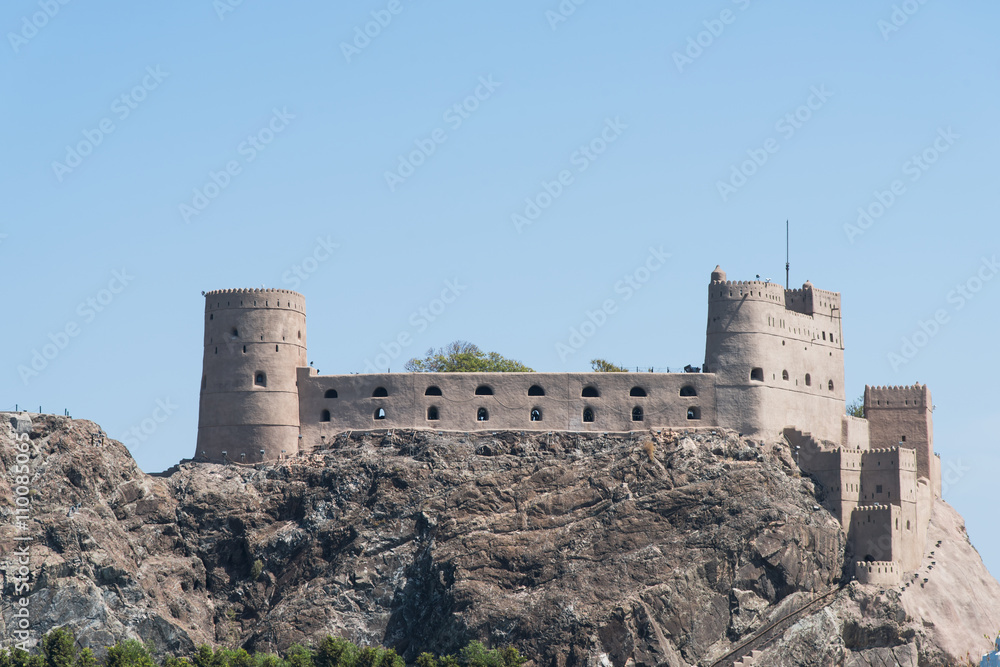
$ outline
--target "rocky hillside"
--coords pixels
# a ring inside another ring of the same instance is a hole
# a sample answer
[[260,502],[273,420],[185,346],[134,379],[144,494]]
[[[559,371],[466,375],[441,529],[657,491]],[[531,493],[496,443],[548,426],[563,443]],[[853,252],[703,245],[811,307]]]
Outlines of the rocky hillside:
[[[472,639],[515,646],[541,666],[710,665],[765,631],[723,665],[756,648],[759,665],[938,665],[990,647],[982,635],[1000,630],[1000,585],[989,576],[967,538],[960,518],[942,502],[935,509],[926,571],[906,590],[841,584],[845,540],[836,521],[815,502],[813,483],[799,475],[784,445],[752,443],[726,431],[622,436],[508,433],[467,435],[430,432],[358,433],[337,439],[326,451],[282,463],[252,467],[184,463],[167,476],[146,476],[119,442],[101,439],[93,422],[45,416],[30,424],[30,515],[25,532],[15,526],[15,442],[6,429],[0,435],[0,456],[8,472],[0,481],[0,548],[4,561],[4,601],[16,598],[15,536],[33,534],[30,569],[32,630],[37,634],[58,625],[71,625],[86,646],[101,647],[127,636],[153,640],[159,649],[184,653],[203,642],[268,651],[334,633],[361,643],[389,644],[411,659],[420,651],[450,652]],[[7,642],[17,626],[5,607]]]

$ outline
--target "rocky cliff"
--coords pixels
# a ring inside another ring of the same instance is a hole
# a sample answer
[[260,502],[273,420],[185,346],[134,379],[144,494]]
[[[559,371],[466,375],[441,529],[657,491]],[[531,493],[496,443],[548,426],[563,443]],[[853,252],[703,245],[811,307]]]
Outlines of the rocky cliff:
[[[882,588],[842,582],[845,539],[836,520],[816,503],[812,481],[800,476],[784,445],[752,443],[724,430],[639,436],[522,433],[440,434],[433,432],[357,433],[339,438],[322,452],[275,464],[252,466],[184,463],[163,477],[143,474],[120,442],[101,439],[97,424],[37,415],[30,426],[30,484],[17,479],[14,435],[0,434],[0,456],[8,473],[0,479],[0,536],[5,601],[17,600],[16,536],[31,535],[29,608],[34,636],[60,624],[73,627],[85,645],[100,647],[129,636],[152,640],[162,651],[187,652],[201,642],[272,651],[329,634],[392,646],[411,659],[420,651],[450,652],[471,639],[516,646],[541,666],[701,665],[728,664],[756,648],[758,665],[943,665],[990,647],[983,635],[1000,630],[1000,585],[989,576],[965,534],[961,519],[943,502],[935,508],[926,565],[909,587]],[[31,512],[21,531],[14,512],[28,485]],[[8,641],[18,626],[7,604],[4,613]]]

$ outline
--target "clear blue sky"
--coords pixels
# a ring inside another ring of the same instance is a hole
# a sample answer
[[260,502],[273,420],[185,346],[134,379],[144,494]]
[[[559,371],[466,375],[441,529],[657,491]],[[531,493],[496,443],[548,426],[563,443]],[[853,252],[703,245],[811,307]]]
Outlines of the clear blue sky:
[[[9,296],[3,311],[0,407],[26,406],[95,420],[119,440],[144,423],[151,434],[128,440],[142,468],[157,471],[193,453],[196,434],[204,290],[259,285],[297,289],[308,297],[310,358],[323,373],[359,372],[387,346],[393,371],[428,348],[464,338],[547,371],[584,370],[597,355],[631,366],[675,367],[703,360],[707,281],[717,262],[735,279],[784,279],[784,220],[792,220],[792,282],[842,292],[849,397],[871,384],[928,383],[934,395],[936,440],[946,474],[946,497],[967,519],[971,538],[994,573],[1000,573],[1000,536],[996,534],[997,399],[1000,280],[991,264],[1000,248],[997,219],[999,7],[984,0],[897,4],[889,0],[812,3],[749,0],[688,3],[587,1],[563,18],[557,2],[287,2],[100,3],[12,0],[0,10],[1,56],[0,271]],[[557,347],[608,298],[616,310],[572,355]],[[631,294],[622,281],[644,264],[652,247],[672,256]],[[432,306],[448,281],[458,281],[461,296],[431,320],[418,313]],[[35,353],[58,343],[37,375],[23,376]],[[414,342],[398,352],[387,345],[403,332]],[[878,214],[857,228],[859,206]],[[546,205],[536,217],[525,198]]]

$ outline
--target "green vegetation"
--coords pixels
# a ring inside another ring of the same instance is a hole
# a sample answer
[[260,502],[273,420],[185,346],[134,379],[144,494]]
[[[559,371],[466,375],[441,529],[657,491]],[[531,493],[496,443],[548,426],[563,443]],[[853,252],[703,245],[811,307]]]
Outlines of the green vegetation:
[[603,359],[593,359],[590,361],[593,372],[628,372],[628,370],[624,367],[614,364]]
[[[282,656],[263,653],[249,653],[243,649],[212,648],[206,645],[200,646],[195,654],[189,657],[165,656],[157,663],[152,645],[133,640],[125,640],[107,648],[107,657],[100,663],[88,647],[78,651],[73,633],[64,627],[51,631],[42,637],[39,653],[34,654],[18,649],[0,649],[0,667],[406,667],[405,661],[392,648],[374,647],[360,647],[343,638],[327,636],[315,647],[293,644]],[[430,653],[421,653],[414,664],[418,667],[521,667],[526,661],[514,647],[487,649],[481,642],[471,641],[457,655],[436,656]]]
[[846,413],[847,415],[859,418],[864,418],[864,401],[863,396],[846,405]]
[[413,358],[406,363],[405,369],[410,372],[535,372],[517,360],[508,359],[495,352],[484,352],[474,344],[464,341],[456,341],[438,350],[430,349],[423,359]]

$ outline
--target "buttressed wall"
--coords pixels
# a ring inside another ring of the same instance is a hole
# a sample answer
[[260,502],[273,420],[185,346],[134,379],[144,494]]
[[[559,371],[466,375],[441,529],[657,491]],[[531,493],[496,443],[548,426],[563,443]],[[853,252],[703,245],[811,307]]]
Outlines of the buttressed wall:
[[802,289],[788,290],[781,285],[762,281],[730,282],[718,266],[709,285],[708,321],[704,372],[717,375],[718,422],[749,434],[770,438],[779,437],[786,426],[794,425],[805,426],[819,439],[834,443],[841,443],[845,407],[843,349],[840,294],[816,289],[807,281]]
[[306,365],[306,322],[305,299],[301,294],[285,290],[237,289],[213,291],[206,294],[204,354],[196,457],[216,461],[257,462],[297,453],[299,434],[299,404],[296,369]]

